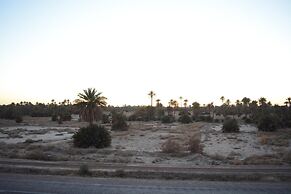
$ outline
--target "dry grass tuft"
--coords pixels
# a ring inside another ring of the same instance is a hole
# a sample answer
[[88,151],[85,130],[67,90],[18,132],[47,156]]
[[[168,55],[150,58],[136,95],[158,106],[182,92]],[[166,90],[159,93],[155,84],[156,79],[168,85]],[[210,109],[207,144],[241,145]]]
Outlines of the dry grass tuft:
[[269,144],[269,137],[265,135],[262,135],[260,138],[260,143],[261,145],[265,145]]
[[278,155],[272,154],[268,154],[266,155],[260,155],[262,156],[254,155],[250,156],[243,160],[243,164],[246,165],[278,165],[282,164],[282,160]]
[[202,153],[201,138],[200,134],[196,134],[194,135],[189,139],[189,143],[188,148],[191,153]]
[[181,151],[181,146],[177,141],[170,139],[167,140],[162,144],[161,148],[162,152],[167,153],[177,153]]
[[291,164],[291,151],[288,151],[288,152],[284,154],[283,159],[284,162]]

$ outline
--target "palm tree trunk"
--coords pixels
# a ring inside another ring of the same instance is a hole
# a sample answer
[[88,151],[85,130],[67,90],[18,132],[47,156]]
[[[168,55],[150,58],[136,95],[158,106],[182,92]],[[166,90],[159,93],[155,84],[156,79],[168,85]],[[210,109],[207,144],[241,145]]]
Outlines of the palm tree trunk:
[[91,107],[90,106],[89,113],[89,124],[92,125],[93,125],[93,111]]

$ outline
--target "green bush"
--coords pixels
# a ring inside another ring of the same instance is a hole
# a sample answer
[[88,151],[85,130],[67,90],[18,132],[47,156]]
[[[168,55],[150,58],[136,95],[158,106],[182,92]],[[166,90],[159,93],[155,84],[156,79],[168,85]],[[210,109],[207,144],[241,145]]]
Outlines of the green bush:
[[151,107],[150,106],[146,107],[140,107],[135,111],[133,115],[129,116],[128,120],[131,121],[151,121],[156,119],[155,116],[155,107]]
[[225,120],[223,124],[222,131],[227,133],[230,132],[228,133],[235,132],[239,132],[239,127],[236,119],[232,119],[229,118],[225,119]]
[[82,164],[79,169],[79,170],[78,174],[81,176],[90,176],[91,175],[91,171],[90,173],[88,165],[84,164]]
[[17,116],[15,119],[16,124],[17,123],[19,123],[23,122],[23,118],[21,116]]
[[109,115],[105,114],[103,114],[102,117],[102,123],[105,124],[110,123],[110,119]]
[[72,117],[71,114],[67,113],[65,114],[63,114],[59,117],[63,120],[61,121],[71,121]]
[[185,124],[191,123],[192,121],[191,117],[186,113],[184,114],[183,114],[179,117],[178,121]]
[[260,131],[275,131],[278,127],[279,129],[279,117],[278,119],[277,115],[271,114],[265,114],[261,116],[258,121],[258,125],[257,126]]
[[161,123],[173,123],[175,120],[173,116],[167,115],[165,116],[163,116],[161,121],[163,122]]
[[127,125],[125,116],[122,114],[117,113],[113,113],[112,118],[112,130],[122,130],[120,131],[126,130],[128,129],[128,125]]
[[90,146],[93,146],[97,148],[102,148],[107,147],[111,145],[111,136],[109,131],[103,127],[98,125],[90,125],[90,126],[82,128],[79,129],[73,136],[73,142],[76,147],[87,148]]
[[53,116],[52,114],[51,120],[53,121],[57,121],[58,119],[58,117],[55,113]]
[[213,120],[211,116],[207,116],[201,115],[197,118],[199,119],[196,118],[196,121],[201,121],[208,122],[212,122]]

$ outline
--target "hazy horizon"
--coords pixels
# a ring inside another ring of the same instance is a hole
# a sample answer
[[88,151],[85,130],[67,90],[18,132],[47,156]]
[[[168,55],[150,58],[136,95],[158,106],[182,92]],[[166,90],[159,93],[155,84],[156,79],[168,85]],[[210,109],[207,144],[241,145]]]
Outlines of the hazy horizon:
[[204,1],[160,1],[70,1],[64,0],[41,1],[23,0],[13,1],[0,0],[0,104],[24,101],[39,102],[62,101],[67,98],[73,101],[82,90],[92,86],[108,98],[109,105],[147,105],[151,102],[148,93],[151,89],[165,106],[171,98],[179,101],[180,96],[192,102],[197,101],[203,104],[213,102],[217,105],[221,105],[220,96],[233,101],[247,97],[256,100],[261,97],[265,97],[274,104],[283,104],[286,98],[291,96],[290,84],[291,60],[291,2],[286,0],[276,0],[216,1],[212,0]]

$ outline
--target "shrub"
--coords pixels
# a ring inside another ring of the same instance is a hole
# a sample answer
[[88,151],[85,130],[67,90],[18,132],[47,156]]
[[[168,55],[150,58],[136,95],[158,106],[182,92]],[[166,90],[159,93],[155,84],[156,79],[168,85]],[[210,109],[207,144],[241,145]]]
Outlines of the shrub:
[[107,147],[111,145],[111,136],[108,130],[101,126],[97,125],[89,125],[88,127],[80,128],[73,136],[73,140],[74,144],[76,147],[87,148],[90,146],[93,146],[97,148],[102,148]]
[[258,125],[257,126],[260,131],[275,131],[279,126],[279,119],[276,115],[270,114],[265,114],[261,116],[258,121]]
[[199,119],[195,119],[199,121],[212,122],[213,120],[211,116],[207,116],[201,115],[197,118]]
[[239,127],[237,121],[234,119],[227,118],[227,120],[226,118],[223,124],[222,131],[225,132],[231,132],[229,133],[234,132],[239,132]]
[[33,150],[31,151],[27,153],[26,153],[24,157],[27,159],[36,160],[51,161],[54,159],[49,155],[43,152],[44,151],[37,150]]
[[147,107],[140,107],[135,111],[133,115],[129,116],[129,120],[132,121],[150,121],[155,120],[155,107],[151,107],[149,106]]
[[128,125],[127,125],[125,116],[122,114],[117,113],[113,113],[112,118],[112,130],[123,130],[123,131],[128,129]]
[[21,116],[17,116],[15,119],[16,124],[17,123],[19,123],[23,122],[23,118]]
[[287,164],[291,164],[291,151],[288,151],[288,152],[284,154],[283,159],[283,161],[289,163]]
[[82,164],[79,169],[78,174],[82,176],[87,176],[91,175],[91,172],[89,170],[88,165],[84,164]]
[[181,148],[180,144],[175,141],[171,139],[166,140],[161,146],[162,152],[167,153],[176,153],[180,152]]
[[126,175],[124,170],[122,169],[118,169],[116,170],[115,171],[115,176],[118,177],[125,177],[125,175]]
[[51,120],[53,121],[57,121],[58,119],[58,117],[55,113],[53,116],[52,114]]
[[184,114],[183,114],[179,117],[178,121],[185,124],[193,122],[192,121],[192,120],[190,116],[186,113]]
[[63,124],[63,120],[61,116],[58,120],[58,124]]
[[190,152],[193,153],[200,153],[202,152],[202,148],[200,144],[201,142],[200,137],[196,135],[195,135],[191,137],[189,141],[189,147],[188,147]]
[[71,121],[72,117],[71,114],[67,113],[66,113],[64,114],[63,114],[60,116],[63,122],[64,121]]
[[174,117],[169,115],[167,115],[161,118],[163,119],[161,120],[163,124],[164,123],[171,123],[175,121]]
[[102,117],[102,123],[106,124],[109,123],[110,123],[110,119],[109,115],[105,114],[103,114]]

